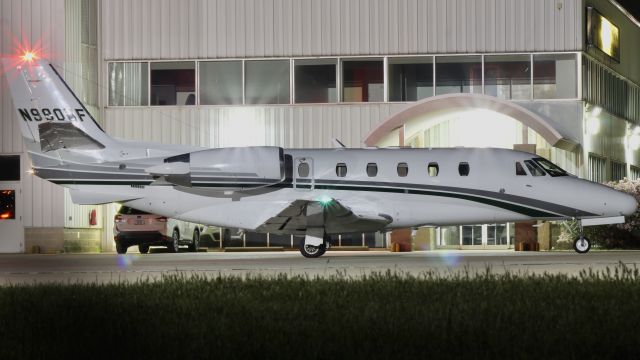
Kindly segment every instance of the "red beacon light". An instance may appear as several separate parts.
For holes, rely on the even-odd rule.
[[[29,63],[33,62],[37,57],[35,53],[31,51],[26,51],[21,57],[22,60]]]

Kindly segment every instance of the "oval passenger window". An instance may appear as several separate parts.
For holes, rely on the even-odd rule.
[[[406,177],[408,174],[408,167],[407,163],[399,163],[397,166],[397,172],[398,176],[402,177]]]
[[[434,162],[430,162],[428,166],[428,173],[430,177],[433,177],[438,176],[439,171],[439,167],[438,163]]]
[[[376,163],[368,163],[366,169],[367,174],[369,177],[373,177],[377,176],[378,170],[378,168]]]
[[[460,176],[468,176],[470,171],[470,168],[468,163],[466,162],[460,162],[459,164],[459,168],[458,168]]]
[[[308,177],[310,171],[309,164],[305,162],[301,162],[298,166],[298,176],[301,177]]]
[[[339,177],[345,177],[347,173],[347,167],[345,163],[338,163],[336,166],[336,175]]]

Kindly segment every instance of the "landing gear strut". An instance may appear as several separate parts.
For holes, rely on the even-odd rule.
[[[580,233],[579,237],[575,239],[573,245],[574,249],[576,252],[581,254],[586,253],[590,250],[591,246],[591,243],[589,239],[584,236],[583,231],[583,226],[580,220],[578,220],[579,227],[580,229]]]

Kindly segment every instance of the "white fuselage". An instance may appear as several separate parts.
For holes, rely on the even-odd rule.
[[[107,192],[137,199],[126,202],[128,206],[178,219],[206,224],[254,230],[295,200],[317,201],[323,198],[331,198],[357,212],[367,212],[389,216],[392,220],[387,229],[428,225],[469,224],[529,220],[534,219],[559,219],[621,216],[635,211],[636,203],[632,197],[608,187],[571,176],[533,176],[527,168],[526,175],[516,175],[516,162],[534,159],[535,155],[501,149],[456,148],[452,149],[361,149],[285,150],[285,154],[290,156],[289,177],[278,184],[253,191],[223,190],[204,186],[187,188],[168,184],[155,184],[133,187],[129,185],[74,185],[75,190],[93,194]],[[308,175],[304,177],[298,175],[298,166],[302,161],[310,165]],[[367,164],[377,164],[377,176],[367,176]],[[468,163],[469,176],[460,176],[459,163]],[[429,176],[429,163],[438,165],[438,176]],[[346,175],[338,176],[336,167],[340,163],[346,165]],[[398,176],[398,164],[408,167],[407,176]],[[130,162],[140,163],[139,159]]]

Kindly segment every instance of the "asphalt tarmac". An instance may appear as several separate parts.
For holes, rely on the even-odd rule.
[[[489,269],[494,272],[533,273],[540,274],[545,273],[577,275],[584,270],[600,271],[617,266],[621,263],[632,267],[640,265],[640,251],[592,251],[586,255],[572,252],[548,252],[478,251],[469,250],[461,251],[437,250],[406,253],[394,253],[383,251],[338,252],[332,250],[319,259],[306,259],[297,252],[269,252],[229,253],[221,252],[128,254],[124,255],[108,254],[0,254],[0,284],[55,282],[71,283],[80,282],[102,282],[135,281],[141,279],[159,279],[165,274],[200,274],[208,276],[229,275],[240,276],[275,275],[280,274],[318,276],[326,277],[340,274],[357,277],[374,272],[388,271],[417,275],[432,271],[446,276],[456,272],[482,273]]]

